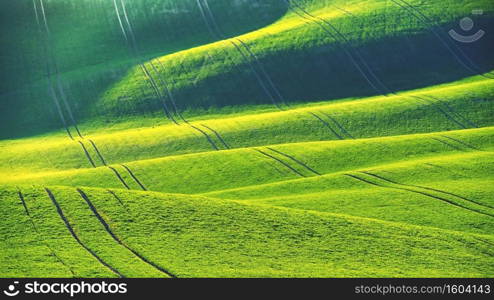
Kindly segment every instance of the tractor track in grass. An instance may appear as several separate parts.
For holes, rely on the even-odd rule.
[[[301,161],[294,157],[290,155],[270,147],[266,147],[266,149],[279,154],[287,158],[296,163],[304,168],[318,176],[322,176],[321,174]]]
[[[451,144],[438,138],[434,137],[431,138],[431,139],[442,144],[447,146],[453,149],[460,151],[465,152],[465,150],[457,146]]]
[[[264,76],[280,101],[282,103],[289,108],[290,107],[286,100],[283,96],[280,91],[273,82],[271,76],[270,77],[260,60],[245,42],[237,37],[233,38],[240,43],[247,52],[249,56],[253,58],[256,63]],[[311,111],[307,112],[313,117],[320,121],[322,124],[330,129],[332,133],[336,135],[340,139],[345,139],[341,135],[337,134],[331,127],[328,122],[325,121],[315,113]],[[209,11],[209,7],[207,4],[207,0],[203,0],[207,5]],[[341,128],[340,123],[336,125]],[[332,118],[327,115],[326,116],[332,120]],[[243,52],[237,46],[240,52]],[[284,110],[280,107],[279,108],[280,110]],[[247,57],[246,60],[250,61]],[[234,42],[234,46],[236,46]]]
[[[77,142],[81,145],[81,146],[88,160],[94,169],[95,167],[96,169],[96,166],[94,162],[86,148],[84,144],[80,141]]]
[[[130,56],[134,58],[139,66],[140,69],[144,75],[152,90],[158,99],[161,100],[166,118],[178,125],[178,123],[173,116],[168,107],[165,99],[161,93],[159,88],[156,82],[146,66],[146,65],[139,60],[139,51],[136,40],[134,32],[128,16],[127,11],[124,0],[120,0],[121,10],[122,10],[123,18],[122,16],[116,0],[113,0],[113,4],[115,11],[116,16]]]
[[[66,120],[64,116],[59,102],[55,92],[53,88],[53,86],[51,86],[51,79],[48,79],[49,83],[50,86],[48,87],[49,93],[54,101],[56,108],[62,123],[68,136],[71,140],[74,140],[74,138],[67,124]],[[52,75],[47,75],[50,76]]]
[[[225,40],[234,46],[237,51],[250,68],[256,79],[264,92],[278,110],[282,111],[284,110],[281,104],[289,107],[288,103],[274,83],[270,75],[268,74],[263,65],[257,56],[244,41],[237,37],[228,39],[220,29],[210,8],[207,0],[196,0],[201,13],[202,17],[208,28],[212,37],[219,40]],[[319,121],[325,126],[329,127],[334,134],[339,138],[340,137],[324,120],[313,113],[308,113]],[[246,53],[241,49],[245,49]],[[256,66],[259,70],[261,71],[257,71]]]
[[[306,20],[307,24],[311,23],[319,26],[333,39],[338,42],[337,46],[348,58],[350,62],[356,69],[375,92],[385,97],[389,97],[389,95],[398,96],[397,92],[388,87],[379,77],[368,64],[358,49],[352,49],[350,46],[350,42],[343,33],[339,31],[336,27],[326,20],[320,17],[312,15],[312,14],[304,9],[294,0],[283,0],[288,4],[288,8],[301,18]],[[342,132],[352,139],[354,139],[352,135],[332,117],[328,115],[325,115],[339,127]],[[335,8],[343,11],[354,19],[358,20],[358,17],[337,7]]]
[[[167,96],[172,104],[174,108],[176,114],[185,124],[205,137],[208,142],[214,150],[219,150],[216,144],[210,136],[204,131],[191,124],[180,112],[176,104],[176,100],[167,83],[163,76],[159,76],[160,74],[157,69],[151,61],[150,63],[157,74],[166,92]],[[219,132],[213,130],[209,128],[225,146],[228,150],[229,147],[219,133]],[[160,66],[161,70],[164,71],[165,69],[159,58],[156,60]],[[176,123],[177,125],[181,124]],[[204,125],[201,126],[205,127]]]
[[[464,124],[456,119],[450,114],[445,110],[436,102],[430,100],[421,96],[415,95],[411,95],[410,97],[426,103],[432,105],[435,110],[442,114],[449,120],[461,127],[461,129],[468,129],[469,127]]]
[[[479,126],[475,123],[466,117],[461,114],[452,107],[445,101],[429,94],[424,94],[423,96],[430,99],[435,102],[440,104],[443,105],[445,111],[449,111],[451,115],[455,115],[456,117],[457,118],[468,124],[470,127],[475,128],[479,128]]]
[[[116,195],[116,193],[111,190],[107,189],[107,192],[114,198],[119,202],[119,204],[127,210],[127,212],[130,212],[126,205],[124,203],[121,199],[121,198]]]
[[[244,41],[237,37],[231,39],[227,39],[225,35],[221,32],[213,14],[212,13],[207,0],[197,0],[198,5],[204,20],[207,24],[212,36],[218,39],[228,40],[240,54],[244,60],[250,67],[264,91],[266,95],[270,98],[272,103],[281,111],[285,110],[281,107],[281,103],[288,107],[289,107],[288,103],[274,83],[261,62],[257,56]],[[323,125],[329,128],[333,134],[335,134],[339,139],[343,139],[339,134],[334,131],[328,123],[314,113],[309,111],[309,115],[320,121]],[[213,24],[209,24],[208,19],[206,15],[209,15],[210,21]],[[256,69],[256,65],[260,69],[260,74]],[[247,54],[241,49],[244,48]],[[252,61],[252,60],[255,62],[255,66]],[[269,86],[273,92],[270,91]],[[278,100],[274,99],[278,97]]]
[[[143,191],[147,191],[146,187],[144,186],[140,180],[136,177],[131,169],[127,166],[123,164],[120,165],[126,170],[136,183],[140,186]]]
[[[38,36],[41,41],[44,54],[44,58],[46,73],[46,78],[48,85],[48,93],[52,99],[55,105],[58,114],[68,136],[71,140],[75,140],[69,128],[68,123],[63,113],[61,105],[59,100],[56,94],[56,90],[53,86],[51,66],[50,65],[51,55],[49,54],[50,48],[48,38],[49,29],[47,25],[46,17],[44,13],[44,7],[40,1],[41,10],[43,11],[43,16],[45,27],[45,34],[43,31],[40,20],[38,12],[38,7],[35,0],[33,0],[33,7],[36,21],[38,29]]]
[[[90,139],[87,140],[91,143],[91,144],[96,152],[101,161],[103,165],[110,169],[117,178],[124,186],[126,188],[130,190],[130,186],[126,183],[122,176],[118,171],[117,169],[113,167],[108,165],[106,160],[94,142]],[[135,175],[132,171],[123,165],[122,165],[127,171],[137,184],[144,190],[146,190],[146,189],[139,179]]]
[[[211,145],[213,149],[219,151],[220,149],[208,133],[194,125],[193,125],[188,121],[184,119],[185,124],[205,137],[209,144]],[[217,136],[220,141],[229,149],[226,145],[227,145],[224,141],[224,140],[218,132],[214,131],[213,133]]]
[[[231,149],[230,147],[218,132],[210,127],[206,125],[202,124],[201,125],[201,126],[211,131],[220,141],[226,149]]]
[[[92,250],[82,242],[78,236],[75,232],[72,226],[66,217],[61,207],[54,196],[50,189],[45,188],[45,190],[52,202],[55,207],[57,212],[60,217],[73,238],[75,239],[78,244],[82,247],[90,254],[100,263],[116,275],[121,278],[125,278],[126,277],[113,267],[107,263]]]
[[[45,25],[46,37],[41,37],[47,57],[46,62],[47,73],[49,85],[49,92],[54,100],[56,107],[69,138],[73,141],[76,141],[71,133],[55,89],[52,78],[52,69],[54,69],[54,73],[57,80],[58,90],[63,101],[67,112],[80,138],[84,141],[84,138],[79,129],[77,123],[71,110],[65,95],[58,68],[55,58],[51,52],[49,44],[50,42],[50,31],[47,20],[43,3],[43,0],[39,0],[40,6],[42,13],[44,25]],[[82,151],[92,167],[96,167],[95,163],[88,151],[83,142],[79,140],[78,142],[82,148]],[[40,36],[43,35],[41,27],[39,23],[38,8],[37,10],[36,0],[33,0],[34,8]],[[89,140],[99,157],[102,163],[106,166],[106,162],[99,151],[99,150],[93,141]],[[50,66],[50,60],[52,65],[54,66]]]
[[[214,142],[210,136],[203,130],[189,123],[187,123],[190,127],[194,129],[198,132],[202,134],[207,140],[209,143],[214,149],[215,150],[219,151],[220,150],[216,144]]]
[[[297,175],[303,177],[308,177],[291,166],[287,163],[280,159],[261,150],[257,149],[252,149],[255,151],[259,153],[265,157],[272,159],[283,165]]]
[[[490,246],[492,248],[490,249],[494,249],[494,243],[487,240],[476,237],[474,237],[475,239],[484,243]]]
[[[374,90],[383,96],[387,96],[390,94],[398,96],[397,92],[387,87],[380,78],[376,75],[372,69],[363,58],[358,49],[356,49],[352,52],[348,45],[350,44],[347,38],[335,27],[329,22],[322,18],[313,15],[305,10],[294,0],[283,0],[286,1],[293,12],[299,16],[319,26],[334,39],[339,42],[342,49],[347,55],[351,61],[353,65],[357,68]],[[427,96],[435,101],[416,95],[412,95],[408,97],[432,104],[439,112],[445,115],[445,117],[459,126],[464,129],[469,127],[456,119],[438,104],[438,102],[446,106],[452,113],[457,115],[458,118],[464,119],[471,127],[478,128],[476,124],[466,118],[455,111],[443,101],[432,96]],[[361,70],[366,69],[370,75],[377,82],[373,83],[368,76]],[[350,15],[354,20],[359,18],[351,14]],[[363,67],[360,67],[357,61],[360,61]],[[330,29],[326,28],[322,23],[326,24]],[[378,84],[382,88],[377,88]],[[296,10],[298,8],[300,12]]]
[[[113,173],[124,186],[126,189],[130,190],[130,188],[129,186],[125,181],[121,175],[115,168],[111,166],[107,166]]]
[[[79,137],[82,139],[84,138],[81,133],[81,132],[78,127],[78,125],[71,108],[69,104],[67,96],[64,90],[64,89],[57,63],[55,58],[53,58],[56,78],[58,90],[62,100],[62,102],[64,105],[71,121],[72,125],[75,129]]]
[[[76,189],[81,197],[87,204],[94,215],[112,238],[119,244],[134,254],[138,258],[145,263],[149,265],[160,272],[165,274],[175,279],[177,276],[165,269],[152,262],[146,258],[134,249],[130,247],[117,236],[112,230],[110,226],[101,215],[96,208],[87,195],[80,189]]]
[[[113,240],[134,254],[138,258],[145,263],[149,265],[160,272],[172,278],[178,277],[166,269],[159,266],[151,261],[129,246],[124,242],[114,233],[109,225],[101,215],[96,208],[87,195],[80,189],[76,189],[85,202],[86,202],[90,209],[101,224],[105,229],[109,235],[113,238]]]
[[[124,1],[120,0],[122,12],[123,12],[125,22],[127,26],[125,27],[116,0],[113,1],[115,10],[123,35],[128,47],[131,51],[131,55],[138,59],[139,53],[133,29],[129,19]],[[154,72],[158,74],[158,78],[166,93],[168,98],[172,104],[176,115],[192,129],[198,132],[206,138],[208,142],[215,150],[219,150],[217,146],[206,132],[189,123],[182,115],[179,111],[174,98],[164,79],[160,76],[156,66],[151,62],[151,66]],[[158,98],[161,99],[167,118],[171,120],[174,124],[179,125],[176,119],[174,118],[167,105],[164,97],[161,93],[158,85],[144,63],[139,62],[140,67]],[[163,67],[160,60],[157,59],[158,63]],[[127,27],[127,32],[125,29]]]
[[[88,140],[96,152],[101,162],[104,166],[107,166],[107,163],[102,154],[99,150],[99,149],[94,142],[90,139]]]
[[[454,57],[464,68],[473,73],[481,76],[488,79],[494,79],[494,75],[489,72],[482,72],[478,66],[453,42],[448,38],[444,39],[442,35],[446,36],[446,34],[439,24],[424,14],[417,8],[413,6],[405,0],[390,0],[394,3],[414,17],[425,25],[441,43]],[[457,54],[453,48],[455,48],[458,52]]]
[[[46,246],[57,261],[67,268],[72,275],[73,278],[77,277],[76,276],[72,268],[61,259],[56,253],[53,249],[46,241],[42,239],[42,235],[35,223],[31,215],[23,194],[21,190],[19,188],[18,190],[18,196],[23,206],[24,210],[26,214],[29,219],[30,223],[37,234],[41,239],[41,243],[42,243]]]
[[[66,110],[79,137],[84,141],[84,138],[79,129],[76,121],[66,97],[55,58],[51,52],[49,44],[50,42],[50,31],[47,20],[43,3],[43,0],[39,0],[41,10],[46,33],[46,37],[42,37],[42,30],[39,21],[38,9],[36,4],[36,0],[33,0],[35,15],[38,24],[38,28],[40,36],[43,40],[45,52],[48,58],[46,61],[47,74],[49,83],[49,92],[54,100],[63,124],[71,140],[76,141],[71,133],[55,89],[53,81],[51,78],[52,71],[50,70],[54,68],[54,74],[56,78],[57,82],[58,91]],[[96,164],[89,153],[83,142],[80,139],[78,142],[82,148],[82,151],[92,167],[96,168]],[[92,139],[88,139],[88,140],[96,152],[101,162],[104,166],[108,165],[102,154]],[[123,180],[117,170],[110,168],[121,182],[128,188],[128,185]],[[50,66],[50,60],[52,65],[54,66]]]
[[[393,93],[379,78],[365,61],[358,50],[351,51],[352,49],[348,47],[349,41],[336,27],[324,19],[313,15],[307,11],[297,3],[297,1],[284,0],[288,5],[289,9],[293,11],[298,16],[322,28],[330,37],[339,42],[338,45],[349,59],[351,63],[377,93],[385,96]]]
[[[157,84],[148,69],[146,68],[145,63],[140,63],[140,67],[143,72],[148,79],[148,83],[152,86],[151,87],[154,91],[157,97],[161,100],[165,114],[166,117],[174,123],[178,125],[178,123],[173,116],[169,110],[168,106],[165,99],[160,91],[160,90]]]
[[[435,109],[444,115],[448,119],[459,126],[464,129],[468,128],[468,126],[464,124],[451,115],[453,114],[457,116],[457,118],[462,119],[469,124],[472,128],[479,128],[476,124],[471,121],[457,112],[450,106],[444,101],[440,99],[430,95],[412,95],[408,97],[411,97],[417,99],[420,101],[428,103],[433,105]],[[393,90],[389,88],[375,75],[374,75],[380,81],[382,86],[384,86],[385,90],[394,95],[397,96],[399,95]],[[333,27],[330,23],[321,18],[317,18],[332,27]],[[354,19],[358,19],[358,17],[352,14],[348,14]],[[348,43],[347,39],[340,33],[345,42]],[[382,95],[386,96],[386,92],[380,91]],[[451,114],[447,112],[448,109],[451,113]],[[441,103],[445,108],[441,107]],[[334,29],[336,32],[337,30],[335,27]],[[365,60],[362,60],[365,64]],[[371,67],[367,66],[369,69]],[[338,7],[335,8],[339,9]]]
[[[178,116],[183,122],[187,122],[185,118],[183,116],[178,108],[176,100],[173,94],[168,85],[168,81],[166,79],[164,75],[163,75],[166,69],[159,58],[155,59],[157,61],[162,73],[158,72],[157,73],[162,83],[168,98],[169,98],[170,102],[171,102],[175,112]],[[151,65],[154,66],[154,63],[153,65],[151,60]],[[155,70],[157,71],[156,67]],[[159,75],[162,74],[161,76]]]
[[[462,145],[473,150],[478,151],[482,151],[482,150],[476,147],[462,141],[445,135],[439,135],[442,137],[457,143]]]
[[[150,64],[152,69],[157,75],[158,81],[163,88],[167,95],[167,98],[172,102],[173,108],[173,113],[180,118],[183,119],[182,115],[178,112],[176,105],[173,100],[171,100],[170,96],[170,92],[167,86],[167,84],[163,78],[163,76],[160,76],[160,74],[158,70],[154,64],[152,59],[149,63]],[[162,103],[165,110],[170,111],[164,97],[162,97]],[[178,121],[174,121],[175,124],[178,124]],[[171,111],[170,114],[172,114]]]
[[[490,251],[486,251],[481,248],[477,247],[477,249],[483,253],[484,253],[492,257],[494,252],[493,252],[494,247],[494,243],[491,242],[482,238],[476,237],[477,236],[472,236],[473,239],[487,245],[489,250]]]
[[[325,116],[330,120],[339,128],[343,135],[347,135],[347,137],[351,139],[355,139],[345,128],[345,127],[340,124],[336,119],[327,113],[320,111],[319,112],[319,113]],[[344,140],[344,137],[343,138]]]
[[[477,205],[482,206],[488,209],[494,209],[494,206],[492,206],[475,201],[467,198],[463,196],[459,195],[446,191],[441,190],[439,189],[433,188],[417,185],[400,183],[395,181],[378,175],[367,171],[360,172],[363,173],[373,177],[386,181],[393,184],[419,188],[436,192],[450,196],[452,196]]]
[[[47,20],[43,3],[43,0],[39,0],[40,6],[45,27],[45,38],[43,35],[39,19],[38,10],[36,3],[36,0],[33,0],[34,9],[40,37],[43,41],[45,51],[47,56],[46,65],[49,87],[49,92],[54,101],[63,124],[70,139],[75,142],[76,141],[71,133],[55,89],[52,78],[52,69],[54,69],[54,73],[57,80],[58,87],[58,91],[63,102],[64,102],[65,108],[80,138],[84,141],[84,139],[78,127],[71,109],[67,101],[56,62],[55,58],[51,52],[49,44],[50,42],[50,31]],[[82,151],[92,167],[96,168],[95,162],[92,158],[83,142],[78,140],[79,145],[82,147]],[[107,163],[103,156],[94,142],[90,138],[88,140],[96,152],[101,162],[105,167]],[[123,180],[119,173],[114,168],[113,170],[118,179],[128,188],[127,184]],[[50,63],[54,65],[50,67]]]
[[[20,200],[22,204],[26,214],[29,217],[32,224],[35,229],[37,230],[37,228],[33,221],[29,212],[29,210],[25,201],[24,195],[23,195],[22,191],[18,189],[18,191],[17,193]]]
[[[276,162],[276,165],[275,163],[267,162],[267,164],[277,171],[279,174],[283,176],[286,175],[287,172],[285,170],[285,172],[278,167]]]
[[[279,91],[272,82],[271,78],[269,76],[262,65],[262,64],[257,57],[243,41],[237,38],[238,41],[241,42],[245,49],[250,53],[252,57],[254,57],[257,63],[266,75],[265,75],[268,79],[271,84],[276,90],[280,98],[281,96],[285,105],[285,106],[290,107],[288,104],[281,95]],[[341,140],[345,139],[344,137],[336,132],[327,121],[326,121],[315,112],[311,111],[308,111],[308,114],[312,117],[313,117],[319,121],[333,133],[337,138]],[[329,119],[333,121],[334,121],[330,116],[321,112],[318,112],[325,116]],[[343,129],[341,125],[336,122],[333,122],[341,129]]]
[[[199,9],[202,17],[213,39],[221,40],[225,40],[229,43],[232,44],[237,51],[242,57],[244,61],[248,64],[256,79],[261,87],[263,91],[268,97],[274,106],[280,110],[284,110],[283,109],[276,100],[273,94],[269,90],[267,84],[266,79],[261,78],[261,76],[256,69],[254,65],[247,55],[243,52],[241,48],[235,41],[231,39],[227,39],[219,28],[219,27],[215,20],[214,16],[209,8],[206,1],[196,0]]]
[[[123,178],[116,168],[113,167],[108,165],[106,160],[99,149],[94,141],[90,139],[88,139],[88,140],[94,149],[102,164],[111,170],[112,172],[116,177],[124,186],[126,188],[130,190],[131,189],[130,187]],[[137,184],[145,191],[147,190],[140,180],[137,177],[129,168],[122,164],[121,166],[125,169]],[[96,168],[95,164],[84,145],[81,141],[77,141],[81,144],[88,159],[95,168]]]
[[[53,53],[53,49],[50,45],[52,39],[45,11],[43,0],[39,0],[41,10],[45,29],[45,33],[44,38],[40,26],[37,6],[35,0],[33,0],[36,20],[38,24],[38,28],[41,40],[43,40],[46,59],[46,66],[50,90],[49,92],[54,100],[69,137],[72,139],[74,138],[69,129],[68,123],[63,113],[63,110],[56,94],[57,89],[66,112],[69,116],[69,118],[79,137],[83,138],[78,126],[71,108],[68,102],[66,93],[65,93],[57,61]],[[52,79],[52,74],[55,78],[55,84]]]
[[[75,141],[67,125],[66,119],[57,96],[51,76],[51,69],[54,69],[54,73],[60,97],[65,106],[66,111],[79,137],[84,141],[84,138],[79,129],[73,113],[68,102],[61,79],[60,74],[56,60],[49,45],[50,41],[50,31],[47,20],[43,3],[43,0],[39,0],[41,10],[46,33],[46,37],[43,38],[47,55],[53,65],[50,68],[50,63],[47,59],[48,81],[49,79],[50,92],[55,100],[56,105],[70,138]],[[89,139],[88,140],[94,149],[101,162],[104,166],[108,166],[106,161],[99,149],[93,140]],[[79,140],[78,142],[81,146],[84,153],[91,165],[95,168],[96,164],[89,153],[83,142]],[[116,169],[109,167],[117,177],[119,181],[123,183],[126,188],[130,189]],[[33,0],[36,18],[39,27],[39,18],[37,10],[36,0]],[[128,38],[122,25],[120,15],[118,15],[121,27],[127,41]],[[135,39],[130,23],[128,23],[132,38],[135,44]],[[121,0],[127,23],[128,19],[125,9],[125,6],[123,0]],[[39,28],[40,34],[42,34],[40,26]],[[116,6],[115,8],[118,14],[118,10]],[[113,1],[116,5],[116,0]]]
[[[240,43],[247,52],[254,60],[258,66],[261,71],[261,72],[267,80],[269,84],[280,101],[280,102],[286,106],[288,106],[288,105],[285,98],[281,93],[272,80],[271,76],[267,73],[263,65],[257,56],[244,41],[237,37],[233,38]],[[205,1],[207,4],[207,0],[202,0]]]
[[[398,187],[394,186],[390,186],[383,184],[379,184],[358,176],[354,174],[349,174],[347,173],[343,175],[362,182],[376,186],[382,188],[392,189],[410,192],[422,195],[451,205],[471,212],[481,214],[490,217],[494,218],[494,214],[486,213],[482,211],[475,209],[470,208],[466,206],[459,204],[449,199],[437,196],[426,192],[420,191],[415,190],[407,187],[398,186]],[[369,176],[368,174],[362,173],[363,174]]]
[[[307,113],[317,119],[324,124],[324,126],[328,128],[339,140],[343,140],[344,138],[333,129],[329,123],[324,120],[319,116],[313,112],[310,111]]]

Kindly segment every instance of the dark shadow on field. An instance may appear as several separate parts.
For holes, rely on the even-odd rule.
[[[494,28],[494,20],[487,16],[476,20],[476,26],[485,30],[486,34],[481,40],[470,44],[462,44],[451,40],[447,32],[458,27],[457,23],[447,24],[433,30],[443,33],[442,38],[454,43],[460,50],[450,46],[446,47],[433,31],[414,32],[365,41],[349,39],[349,44],[340,40],[320,45],[294,45],[278,50],[275,44],[272,51],[256,54],[260,63],[287,104],[330,100],[351,97],[359,98],[447,83],[494,69],[494,33],[488,29]],[[58,2],[51,13],[52,39],[56,41],[70,41],[70,44],[53,42],[53,50],[57,57],[64,87],[77,120],[82,121],[98,116],[114,121],[131,116],[155,116],[162,110],[161,102],[150,87],[133,90],[133,94],[124,95],[117,99],[116,105],[98,106],[97,102],[108,87],[122,79],[136,63],[213,41],[203,23],[200,11],[193,0],[182,1],[180,7],[171,6],[161,11],[150,12],[138,1],[129,2],[130,14],[141,55],[139,60],[129,55],[116,18],[112,14],[111,2],[63,0]],[[0,139],[29,136],[62,126],[55,107],[48,94],[41,38],[31,38],[38,33],[27,1],[13,8],[12,16],[2,15],[4,24],[23,24],[18,38],[1,34],[2,41],[11,42],[11,47],[2,46],[2,65],[0,89]],[[247,62],[232,66],[227,57],[235,53],[234,48],[225,56],[212,57],[212,61],[224,66],[221,72],[196,80],[188,78],[169,78],[172,85],[181,87],[173,90],[179,110],[212,109],[232,106],[272,104],[256,77],[256,73]],[[222,1],[215,1],[211,6],[218,20],[236,20],[230,23],[221,23],[221,27],[229,37],[260,28],[274,21],[286,12],[286,6],[276,5],[258,15],[258,19],[252,19],[252,14],[241,13],[248,8],[222,9]],[[357,68],[364,68],[362,61],[355,67],[345,50],[354,56],[359,55],[382,85],[373,88]],[[84,11],[83,7],[102,17],[85,29],[92,34],[80,33],[77,25],[96,19],[89,12],[73,18],[60,17],[56,12],[71,11]],[[476,68],[465,67],[465,60],[457,51],[462,51]],[[191,70],[201,68],[200,64],[186,66]],[[14,27],[10,26],[0,29],[3,34]],[[255,11],[260,8],[254,5],[248,9]],[[188,70],[175,70],[178,75]],[[169,18],[159,18],[165,12]],[[81,39],[69,39],[77,35]]]
[[[1,64],[0,79],[0,139],[24,137],[63,127],[48,89],[47,73],[54,77],[57,69],[72,109],[77,120],[82,120],[94,114],[101,116],[102,112],[91,110],[92,105],[110,85],[120,80],[139,62],[171,53],[213,42],[203,22],[195,0],[142,0],[125,1],[127,16],[123,20],[129,19],[138,47],[137,52],[133,54],[123,36],[113,1],[89,0],[73,0],[41,1],[20,0],[16,1],[1,1],[0,6],[0,60]],[[232,1],[228,0],[216,0],[214,4],[217,16],[231,21],[224,33],[230,38],[266,26],[286,14],[286,5],[277,0]],[[137,114],[145,115],[158,109],[159,105],[152,103],[138,108]],[[125,28],[128,39],[131,32]],[[124,10],[119,6],[121,15]]]
[[[351,62],[341,47],[350,48],[352,53],[359,53],[372,71],[388,90],[395,92],[416,89],[459,80],[479,74],[476,70],[465,68],[465,59],[458,60],[456,48],[453,53],[431,32],[425,33],[402,36],[387,37],[361,45],[356,42],[350,45],[334,43],[308,49],[300,49],[277,51],[265,56],[259,56],[259,59],[274,83],[288,103],[321,101],[351,97],[365,97],[383,94],[387,92],[384,88],[374,89]],[[248,64],[243,64],[236,68],[230,67],[223,73],[215,75],[176,91],[177,97],[181,99],[182,109],[218,107],[248,104],[269,104],[270,100],[262,90]],[[494,53],[491,49],[494,41],[494,33],[473,44],[456,44],[481,73],[494,70]],[[490,19],[481,24],[485,28],[494,28],[494,21]],[[453,28],[453,24],[442,27],[443,32]]]

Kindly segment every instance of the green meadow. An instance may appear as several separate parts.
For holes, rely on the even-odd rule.
[[[0,5],[0,211],[0,277],[264,277],[493,277],[494,271],[494,60],[493,43],[494,5],[488,0],[388,0],[5,0]],[[474,19],[474,30],[483,29],[488,34],[473,43],[459,43],[447,33],[452,29],[461,33],[459,22],[464,16]],[[482,15],[471,13],[482,8]]]

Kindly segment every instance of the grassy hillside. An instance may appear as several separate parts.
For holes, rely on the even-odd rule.
[[[103,119],[107,122],[125,122],[129,116],[163,117],[165,111],[180,122],[179,113],[195,117],[206,109],[214,111],[225,107],[238,110],[245,105],[268,104],[282,107],[286,104],[385,94],[452,81],[493,70],[492,51],[487,51],[492,41],[488,36],[472,46],[462,50],[460,45],[452,44],[445,32],[456,25],[458,18],[471,14],[473,4],[464,5],[452,0],[425,5],[421,0],[409,2],[428,18],[420,17],[412,10],[403,8],[400,1],[292,1],[290,8],[285,0],[251,1],[142,0],[138,1],[54,0],[4,2],[2,20],[9,26],[2,26],[1,37],[5,52],[2,73],[2,102],[12,113],[1,115],[5,120],[1,137],[17,137],[51,128]],[[477,21],[480,27],[491,26],[493,9],[489,1],[475,1],[475,5],[484,8],[484,13]],[[61,120],[58,110],[66,112],[65,120]]]
[[[418,276],[425,273],[436,276],[485,276],[489,274],[492,257],[490,249],[491,237],[378,221],[335,214],[307,212],[241,204],[199,197],[148,193],[116,193],[121,202],[105,190],[93,189],[84,189],[84,193],[116,237],[148,260],[168,269],[175,276],[193,276],[208,277],[239,276],[248,277],[269,276],[281,277],[332,276],[340,277],[360,275],[363,270],[369,276]],[[112,239],[95,217],[89,218],[92,212],[87,204],[73,188],[50,188],[71,225],[85,245],[93,246],[94,251],[108,266],[104,266],[87,254],[80,256],[89,260],[88,265],[108,276],[131,275],[136,276],[140,273],[125,273],[123,268],[127,267],[125,252],[113,251],[122,247]],[[46,193],[40,188],[31,188],[26,191],[26,205],[33,210],[33,222],[63,228],[64,224]],[[30,257],[22,257],[14,262],[12,275],[30,275],[36,266]],[[3,193],[8,197],[1,203],[8,208],[15,208],[19,202],[16,191],[8,190]],[[73,265],[75,275],[85,275],[84,264]],[[141,261],[142,274],[155,276],[155,270],[150,269]],[[7,228],[16,220],[2,219],[2,228]],[[7,242],[13,247],[16,243],[15,239]],[[96,233],[100,241],[93,245]],[[461,264],[465,260],[472,260],[468,265]],[[17,269],[17,265],[23,266],[24,272]],[[71,239],[65,229],[65,239]],[[378,257],[387,252],[386,259]],[[461,271],[456,268],[457,264],[462,265]],[[34,240],[33,245],[42,247]],[[46,217],[40,220],[39,213]],[[110,266],[116,271],[111,274]]]
[[[494,82],[484,79],[473,79],[465,82],[458,82],[450,86],[445,86],[404,93],[394,97],[377,97],[369,99],[349,100],[306,106],[280,112],[262,112],[226,116],[221,114],[217,118],[192,121],[192,126],[199,128],[207,134],[207,139],[204,134],[185,124],[179,125],[167,125],[108,130],[99,124],[87,128],[81,126],[88,135],[78,143],[68,139],[62,134],[50,134],[40,137],[11,141],[0,142],[3,152],[0,167],[11,175],[47,171],[92,167],[80,144],[83,144],[96,166],[102,166],[101,161],[90,141],[95,143],[107,164],[114,164],[173,155],[220,150],[289,143],[379,137],[493,126],[491,96]],[[131,122],[127,126],[132,127],[136,124]]]
[[[238,0],[21,0],[0,3],[1,78],[0,89],[0,207],[5,216],[0,220],[0,277],[488,277],[494,273],[494,188],[494,62],[491,33],[471,45],[458,43],[446,33],[467,15],[475,21],[475,30],[493,27],[494,7],[489,1],[353,0]],[[472,15],[472,10],[482,8],[482,15]]]
[[[1,95],[0,102],[12,111],[1,115],[6,120],[0,131],[0,137],[7,137],[23,135],[43,129],[63,126],[52,95],[47,86],[53,85],[58,98],[65,97],[76,118],[99,116],[89,111],[109,86],[118,81],[139,62],[215,41],[208,34],[195,0],[143,0],[137,1],[63,0],[21,0],[17,1],[2,1],[0,8],[1,23],[0,38],[2,45]],[[235,1],[215,1],[219,16],[225,16],[225,36],[234,36],[260,28],[274,21],[285,13],[286,7],[275,0]],[[136,41],[136,48],[131,47],[125,39],[130,39],[130,29]],[[127,26],[127,20],[131,27],[122,35],[121,26]],[[150,109],[157,110],[158,104],[151,104]],[[63,88],[65,96],[59,91],[59,83]]]

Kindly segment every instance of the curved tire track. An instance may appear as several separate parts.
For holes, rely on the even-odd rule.
[[[86,194],[80,189],[76,189],[85,202],[86,202],[90,209],[98,220],[103,226],[109,235],[119,244],[131,252],[142,261],[162,273],[173,278],[178,277],[165,269],[152,262],[130,247],[124,242],[114,233],[109,225],[99,213],[95,206],[90,200]]]
[[[94,168],[96,168],[96,166],[94,162],[89,153],[84,145],[81,141],[78,141],[78,142],[81,146],[85,154],[85,155],[92,166]]]
[[[230,147],[219,133],[215,130],[210,127],[203,124],[201,124],[201,126],[211,131],[220,141],[226,149],[231,149]]]
[[[66,227],[72,236],[81,247],[82,247],[90,254],[100,263],[116,275],[121,278],[125,278],[126,277],[113,267],[107,263],[92,250],[82,242],[78,236],[75,232],[72,226],[64,214],[62,209],[51,191],[46,187],[45,190],[51,200],[57,211],[57,212],[64,223]]]
[[[296,174],[302,177],[308,177],[297,170],[291,166],[287,163],[280,159],[261,150],[257,149],[252,149],[255,151],[261,154],[266,157],[276,161],[284,166],[289,169]]]
[[[344,174],[345,176],[350,177],[359,181],[379,187],[383,188],[400,190],[414,193],[422,195],[451,205],[468,211],[484,215],[490,217],[494,218],[494,214],[486,213],[485,212],[467,207],[463,205],[457,203],[449,199],[433,195],[426,192],[416,190],[405,187],[401,187],[389,186],[375,183],[368,180],[355,175],[349,174]]]
[[[266,147],[266,149],[268,149],[285,157],[291,160],[304,168],[318,176],[322,176],[321,174],[301,161],[296,158],[292,156],[270,147]]]
[[[146,187],[142,184],[140,180],[136,177],[131,169],[127,166],[123,164],[120,165],[126,170],[136,183],[140,186],[143,191],[147,191]]]
[[[120,174],[114,167],[108,166],[107,166],[116,176],[121,183],[123,184],[126,189],[130,190],[130,187],[129,186],[125,181]]]
[[[41,237],[43,236],[37,227],[30,213],[26,202],[23,194],[21,190],[18,190],[18,196],[24,208],[24,210],[33,228],[40,238]],[[76,276],[72,268],[61,259],[47,242],[41,239],[41,243],[45,244],[45,246],[49,249],[51,253],[56,259],[60,263],[67,268],[74,278],[76,277]]]
[[[390,179],[385,178],[376,174],[364,171],[365,172],[360,172],[368,175],[388,182],[393,184],[405,186],[414,187],[423,189],[437,192],[443,194],[456,197],[463,200],[483,207],[489,209],[494,209],[494,207],[489,205],[484,204],[453,193],[446,191],[441,190],[439,189],[422,186],[409,184],[400,183]]]
[[[446,35],[436,22],[424,14],[418,9],[413,6],[405,0],[390,0],[394,3],[414,17],[428,27],[427,27],[435,36],[441,43],[454,57],[464,68],[473,73],[481,76],[488,79],[494,79],[494,78],[490,71],[485,73],[480,71],[479,67],[454,43],[449,44],[450,39],[443,39],[442,34]],[[454,51],[453,46],[459,52],[457,53]],[[467,62],[463,61],[461,55]],[[440,28],[436,31],[435,27]]]

